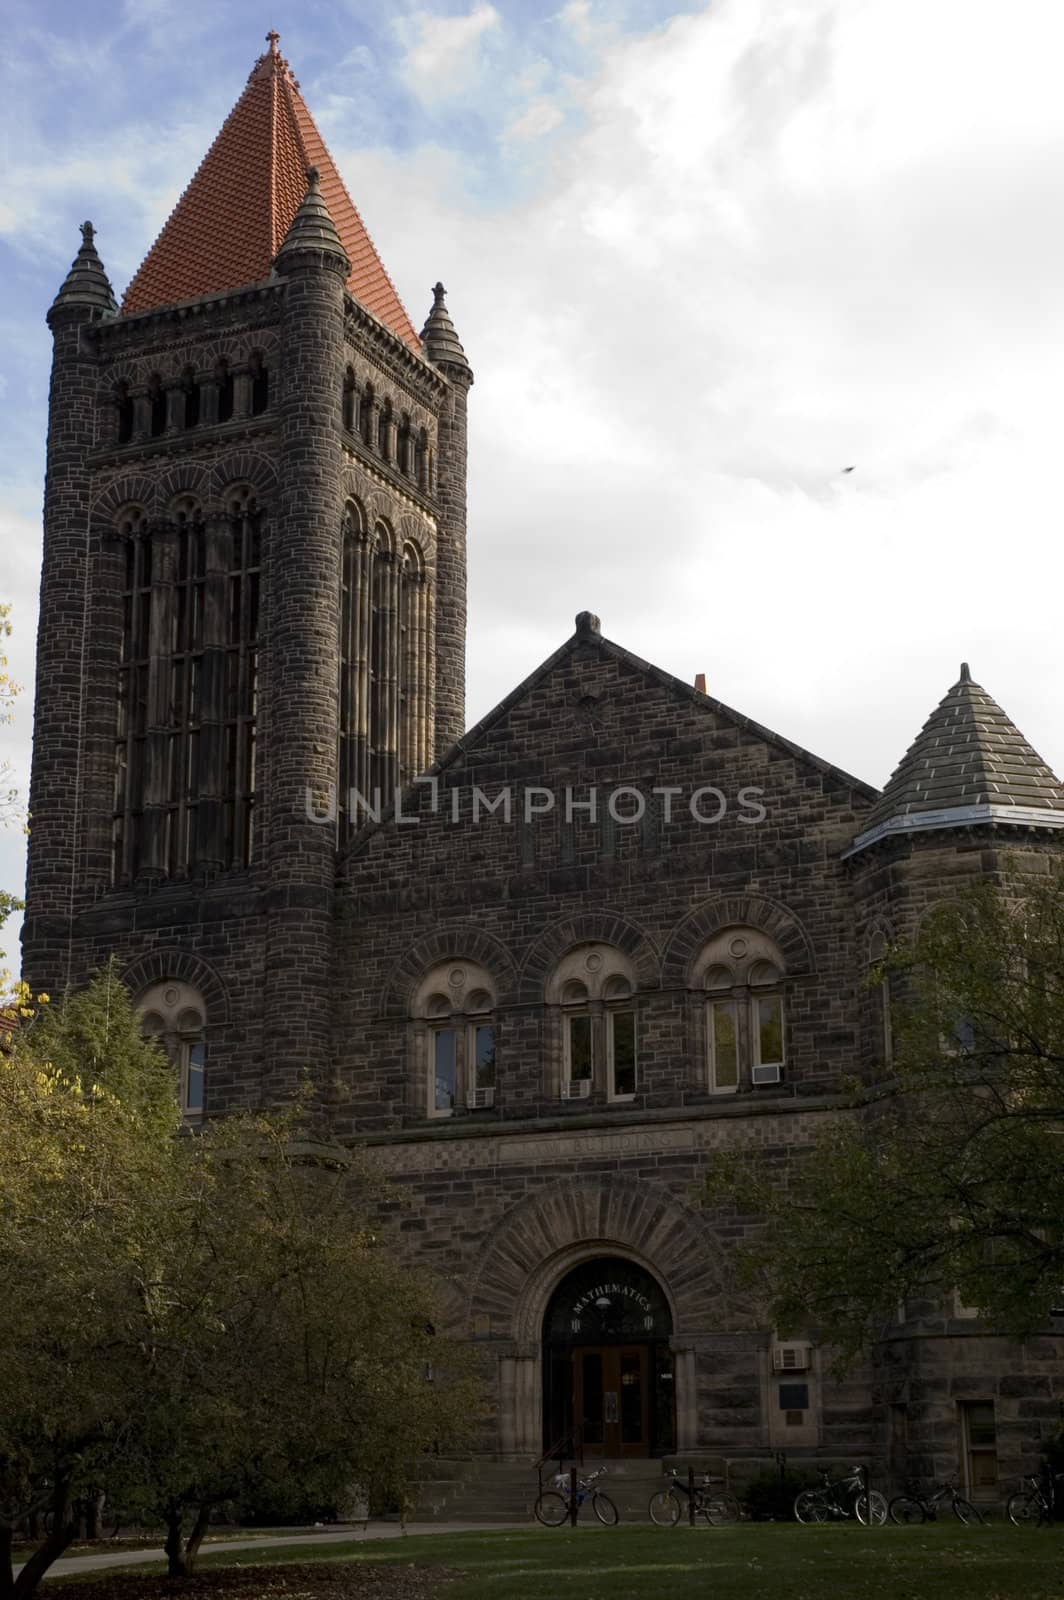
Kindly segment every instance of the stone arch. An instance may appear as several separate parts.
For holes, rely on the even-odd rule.
[[[266,457],[252,450],[245,450],[227,458],[214,469],[212,484],[214,493],[220,500],[239,484],[247,484],[253,489],[261,504],[268,504],[277,491],[276,466]]]
[[[498,1003],[501,1007],[513,1002],[516,986],[516,976],[512,957],[503,943],[472,924],[452,924],[437,929],[418,940],[392,968],[389,981],[383,991],[379,1015],[383,1018],[408,1020],[416,990],[427,972],[439,962],[460,958],[483,966],[495,980]]]
[[[633,963],[638,990],[657,988],[660,980],[660,960],[658,951],[648,937],[630,921],[609,912],[588,912],[572,916],[546,930],[528,951],[521,966],[520,997],[521,1003],[542,1004],[550,975],[556,965],[573,946],[588,943],[615,944]]]
[[[156,480],[146,475],[124,475],[113,480],[100,494],[93,507],[93,516],[103,524],[112,525],[132,505],[138,505],[149,516],[154,512],[157,496]]]
[[[705,945],[724,928],[734,925],[752,927],[768,935],[778,946],[784,958],[789,976],[812,974],[816,969],[815,953],[811,940],[798,918],[781,903],[757,894],[737,894],[713,899],[694,911],[679,924],[666,947],[662,975],[663,988],[672,989],[689,988],[693,982],[694,968]]]
[[[122,979],[134,1000],[153,984],[171,979],[186,983],[199,992],[206,1008],[208,1029],[223,1025],[229,1020],[230,1010],[228,994],[222,979],[214,968],[199,956],[176,948],[158,948],[137,958],[123,970]]]
[[[157,494],[160,505],[171,511],[177,499],[187,496],[193,498],[203,506],[209,501],[211,490],[211,470],[204,465],[189,463],[178,463],[167,470],[158,480]]]
[[[612,1254],[632,1260],[657,1278],[670,1305],[675,1333],[694,1332],[720,1324],[726,1276],[720,1251],[703,1222],[686,1205],[652,1183],[620,1177],[574,1177],[551,1181],[550,1186],[513,1206],[494,1229],[470,1288],[468,1317],[487,1317],[497,1335],[527,1346],[540,1342],[544,1314],[553,1291],[567,1272],[582,1261]]]

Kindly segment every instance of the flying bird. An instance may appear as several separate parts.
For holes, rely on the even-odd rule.
[[[842,473],[845,474],[852,473],[855,469],[853,465],[842,468]]]

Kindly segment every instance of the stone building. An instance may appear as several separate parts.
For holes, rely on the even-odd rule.
[[[553,656],[470,731],[464,726],[466,405],[473,375],[438,286],[421,335],[416,335],[272,36],[232,113],[117,306],[90,228],[48,315],[54,338],[24,966],[32,984],[60,994],[116,952],[147,1021],[175,1058],[188,1119],[285,1098],[309,1069],[335,1134],[369,1146],[397,1184],[389,1222],[406,1249],[441,1275],[452,1325],[485,1349],[493,1388],[484,1454],[523,1465],[578,1426],[586,1457],[720,1459],[747,1470],[775,1455],[872,1462],[878,1473],[957,1471],[988,1497],[1034,1462],[1064,1390],[1057,1338],[1010,1345],[990,1338],[963,1306],[909,1305],[871,1368],[837,1384],[813,1339],[780,1342],[736,1289],[729,1257],[743,1220],[700,1210],[698,1180],[717,1150],[752,1144],[775,1164],[793,1160],[838,1106],[841,1081],[890,1059],[889,997],[865,982],[882,949],[967,881],[1060,846],[1064,792],[1004,714],[964,668],[882,793],[607,640],[589,612]]]

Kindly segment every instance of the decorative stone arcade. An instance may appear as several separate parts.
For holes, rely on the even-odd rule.
[[[550,1299],[543,1326],[543,1396],[544,1450],[551,1450],[564,1440],[582,1448],[585,1457],[613,1458],[660,1456],[675,1448],[675,1408],[673,1355],[669,1345],[673,1321],[664,1293],[655,1279],[638,1264],[615,1256],[588,1260],[565,1275]]]

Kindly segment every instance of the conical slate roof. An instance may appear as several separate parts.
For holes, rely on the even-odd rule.
[[[131,314],[264,281],[304,198],[308,168],[318,169],[322,195],[351,267],[346,286],[353,297],[419,354],[420,341],[300,93],[287,61],[278,51],[278,34],[270,33],[268,52],[258,59],[241,96],[126,291],[121,312]]]
[[[438,366],[452,366],[472,375],[469,363],[445,304],[445,290],[442,282],[437,282],[433,289],[434,303],[422,332],[421,337],[428,359]]]
[[[86,221],[80,225],[82,243],[48,315],[63,306],[74,306],[107,315],[116,315],[117,307],[111,286],[94,243],[95,234],[92,222]]]
[[[966,662],[957,681],[930,717],[890,779],[853,848],[859,849],[886,835],[987,822],[1064,827],[1064,793],[1058,780],[992,697],[972,679]]]

